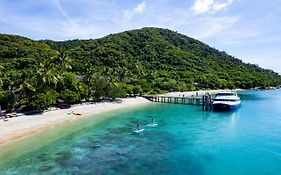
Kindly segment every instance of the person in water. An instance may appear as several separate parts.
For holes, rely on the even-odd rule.
[[[154,124],[154,118],[152,116],[151,123],[152,124]]]
[[[140,122],[137,122],[136,126],[137,124],[137,130],[140,130],[141,124]]]

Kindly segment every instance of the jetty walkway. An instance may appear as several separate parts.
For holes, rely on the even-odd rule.
[[[212,95],[211,95],[208,93],[206,93],[206,94],[202,96],[198,96],[192,95],[187,97],[181,96],[175,97],[177,96],[159,95],[143,95],[141,96],[153,102],[166,103],[170,103],[188,105],[193,105],[202,106],[202,110],[204,111],[208,111],[212,110]]]

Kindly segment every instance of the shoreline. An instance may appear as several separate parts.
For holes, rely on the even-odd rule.
[[[70,108],[66,109],[52,109],[39,114],[29,115],[20,114],[18,117],[9,118],[8,121],[0,120],[0,147],[5,145],[11,142],[19,140],[32,135],[49,129],[63,124],[69,122],[74,122],[74,121],[89,117],[96,117],[96,113],[97,114],[105,112],[109,112],[113,110],[120,109],[137,106],[144,105],[152,102],[142,97],[137,97],[133,98],[122,98],[120,102],[116,101],[112,102],[86,103],[78,104],[74,105]],[[223,90],[200,90],[198,91],[174,92],[167,93],[162,95],[173,96],[189,96],[198,94],[199,96],[203,95],[207,92],[211,94],[216,93]],[[75,115],[73,113],[79,113],[82,115]],[[235,91],[242,90],[240,89],[236,89]]]
[[[66,109],[60,109],[56,110],[46,111],[40,114],[30,115],[21,115],[17,117],[9,118],[8,121],[0,120],[0,147],[5,145],[11,142],[20,140],[32,135],[49,129],[63,124],[69,122],[73,122],[85,118],[92,117],[96,117],[96,114],[107,112],[114,110],[143,105],[150,103],[150,101],[144,98],[140,97],[134,98],[125,98],[121,99],[121,102],[110,102],[90,103],[86,103],[74,105],[70,108]],[[73,112],[82,114],[78,115],[71,114]]]

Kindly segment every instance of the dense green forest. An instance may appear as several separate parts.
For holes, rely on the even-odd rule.
[[[42,109],[54,105],[78,103],[85,100],[89,101],[112,100],[118,97],[124,97],[128,94],[134,94],[145,93],[149,94],[173,91],[183,91],[201,89],[223,89],[264,87],[281,85],[281,76],[270,70],[263,69],[253,64],[247,64],[225,53],[217,50],[199,41],[166,29],[152,28],[144,28],[110,35],[96,40],[74,40],[59,42],[48,40],[35,41],[21,36],[2,34],[0,36],[0,106],[9,112],[16,110],[33,110]]]

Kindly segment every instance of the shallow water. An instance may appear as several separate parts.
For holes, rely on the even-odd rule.
[[[55,128],[50,132],[38,135],[19,142],[13,147],[0,154],[0,174],[104,174],[108,175],[123,174],[148,174],[211,175],[226,175],[247,174],[262,175],[267,174],[274,175],[281,174],[281,90],[274,91],[244,91],[239,94],[242,99],[242,107],[236,111],[228,112],[203,112],[200,107],[175,104],[164,104],[154,103],[148,106],[134,109],[126,109],[103,114],[103,118],[98,120],[89,118],[64,127],[59,129]],[[142,122],[143,133],[134,133],[138,121]],[[154,127],[145,126],[151,121],[151,116],[158,125]]]

